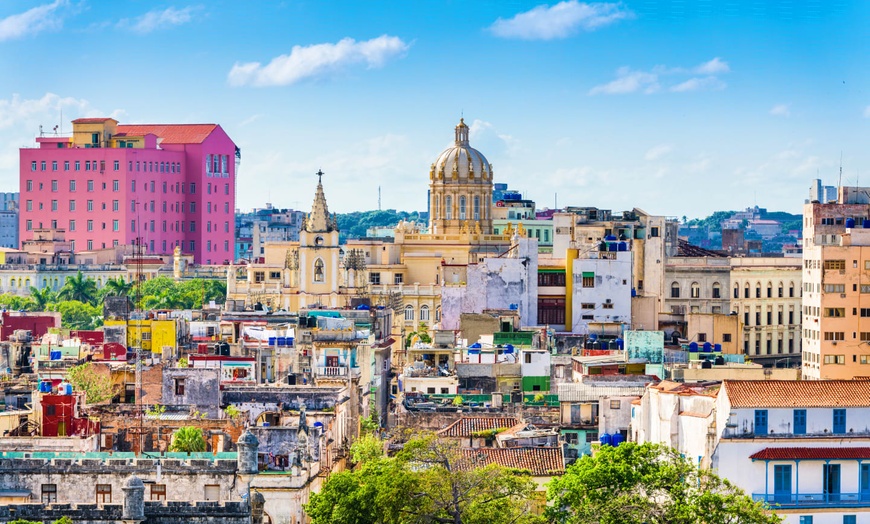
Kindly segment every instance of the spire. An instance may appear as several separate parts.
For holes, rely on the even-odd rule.
[[[322,184],[322,179],[323,173],[321,169],[317,172],[318,182],[315,197],[311,212],[308,216],[305,225],[305,230],[309,232],[329,232],[335,230],[335,225],[329,214],[328,208]]]
[[[460,118],[460,123],[456,126],[455,131],[455,146],[468,146],[469,144],[468,136],[469,130],[468,126],[464,122],[464,118]]]

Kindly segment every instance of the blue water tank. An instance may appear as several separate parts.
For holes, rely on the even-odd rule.
[[[714,352],[720,352],[722,351],[722,347],[721,344],[715,344],[714,347]]]
[[[506,344],[505,346],[506,352],[513,352],[514,348],[515,347],[511,344]]]
[[[855,228],[855,222],[854,218],[847,218],[845,221],[845,227],[848,228]]]
[[[607,434],[608,433],[603,433],[602,435],[601,433],[599,440],[601,445],[604,446],[610,446],[611,444],[611,435]]]
[[[698,352],[698,346],[697,342],[690,342],[689,347],[689,352]]]
[[[597,340],[598,337],[597,334],[591,333],[593,334],[589,334],[588,338],[590,339],[588,340]]]
[[[263,422],[262,425],[262,427],[269,427],[270,425],[270,423],[268,422]]]
[[[712,348],[712,344],[709,342],[704,342],[703,345],[703,351],[706,352],[711,352]]]
[[[58,350],[50,350],[50,360],[61,360],[62,358],[62,352]]]
[[[612,252],[616,252],[618,248],[618,243],[616,242],[610,242],[606,245],[608,246],[608,251]]]
[[[73,393],[73,386],[70,384],[66,384],[66,390],[65,394],[68,395],[72,395]]]
[[[288,340],[284,337],[276,337],[277,340],[276,341],[278,346],[282,346],[282,347],[287,345],[286,340]]]
[[[604,239],[606,241],[616,241],[617,239],[617,237],[613,235],[606,235]]]
[[[50,381],[41,381],[39,385],[39,391],[42,393],[50,393],[52,390],[52,386]]]
[[[870,229],[870,219],[864,219],[862,223],[862,227],[868,229]]]
[[[612,446],[617,446],[621,444],[624,440],[624,438],[621,433],[616,433],[612,435]]]
[[[627,251],[628,251],[628,246],[627,242],[619,242],[618,245],[618,251],[622,252]]]
[[[622,350],[623,348],[624,350],[624,340],[620,338],[617,338],[615,341],[618,349]]]
[[[277,342],[277,337],[269,337],[268,340],[268,345],[271,346],[275,346]]]

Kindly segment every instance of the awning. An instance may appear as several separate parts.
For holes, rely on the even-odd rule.
[[[31,496],[31,490],[0,490],[0,499],[9,498],[26,498]]]
[[[374,345],[373,348],[378,349],[391,347],[395,342],[395,338],[389,337],[384,342]]]
[[[784,447],[780,448],[766,448],[750,456],[752,460],[857,460],[861,459],[870,460],[870,447]]]

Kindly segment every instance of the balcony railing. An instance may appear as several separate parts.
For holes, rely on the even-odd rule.
[[[833,506],[870,507],[870,492],[863,493],[806,493],[776,494],[752,493],[753,500],[764,502],[773,507],[783,507],[781,508],[796,507]]]
[[[338,377],[342,377],[346,376],[349,368],[345,367],[317,366],[317,373],[319,376]]]

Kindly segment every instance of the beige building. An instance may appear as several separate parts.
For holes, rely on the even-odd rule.
[[[838,201],[829,203],[812,202],[804,206],[803,285],[802,315],[803,319],[803,377],[810,379],[846,379],[870,375],[870,221],[870,205],[869,188],[844,187],[839,190]]]

